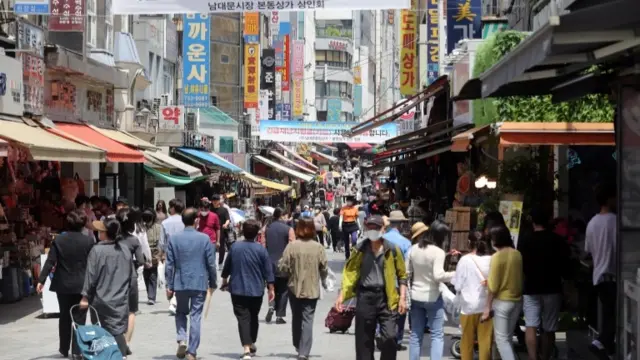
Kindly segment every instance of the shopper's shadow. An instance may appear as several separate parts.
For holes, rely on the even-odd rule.
[[[41,356],[29,359],[27,360],[50,360],[59,359],[61,358],[60,354],[52,354],[54,355]]]

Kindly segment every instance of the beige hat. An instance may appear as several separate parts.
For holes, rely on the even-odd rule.
[[[95,231],[102,232],[106,232],[107,230],[103,221],[98,220],[94,220],[93,222],[92,220],[92,225]]]
[[[422,222],[417,222],[412,226],[411,230],[411,234],[412,234],[411,238],[414,239],[423,233],[429,230],[428,226]]]
[[[408,220],[404,215],[402,211],[398,210],[393,210],[395,211],[391,211],[389,216],[388,219],[390,222],[401,221],[406,221]]]

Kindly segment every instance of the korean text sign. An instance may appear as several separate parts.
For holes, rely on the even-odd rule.
[[[292,116],[295,118],[299,118],[303,116],[304,108],[304,90],[303,86],[304,70],[304,40],[293,40],[293,97]]]
[[[289,121],[260,121],[260,139],[269,141],[286,142],[306,143],[310,142],[323,143],[343,142],[354,143],[359,143],[380,144],[392,138],[397,136],[397,125],[392,123],[385,124],[355,137],[350,138],[344,137],[344,134],[349,132],[354,126],[360,124],[356,122],[346,122],[340,121],[336,122],[312,121],[307,122]]]
[[[482,7],[481,0],[447,0],[447,54],[451,53],[455,48],[456,43],[463,39],[478,39],[482,37],[481,13]]]
[[[262,56],[261,81],[260,90],[266,90],[268,95],[268,120],[275,120],[276,111],[275,106],[275,58],[275,49],[262,49]]]
[[[244,55],[245,53],[244,64],[244,82],[245,86],[244,93],[244,106],[247,110],[251,108],[258,109],[259,87],[259,60],[260,46],[257,44],[245,44]]]
[[[50,8],[51,10],[51,15],[49,18],[49,31],[84,32],[84,12],[85,0],[51,0]]]
[[[439,54],[440,50],[439,21],[438,0],[427,0],[427,85],[432,83],[439,77]]]
[[[282,76],[282,91],[290,91],[289,83],[290,65],[291,60],[290,51],[290,35],[285,35],[283,38],[283,65],[281,70]]]
[[[248,12],[244,14],[244,29],[243,34],[245,43],[259,43],[260,27],[260,14],[257,12]]]
[[[400,61],[400,91],[402,95],[412,95],[416,93],[418,82],[417,76],[418,68],[416,45],[417,33],[417,17],[415,12],[416,0],[411,0],[412,5],[411,9],[401,11],[400,38],[401,36]]]
[[[342,104],[341,99],[328,99],[327,102],[327,120],[328,122],[337,121],[335,122],[340,121],[340,117],[342,108]]]
[[[184,129],[185,110],[184,106],[163,106],[159,108],[160,115],[158,127],[160,131],[183,131]]]
[[[206,14],[189,14],[184,15],[183,24],[184,33],[183,38],[183,81],[183,105],[187,107],[205,107],[211,105],[209,88],[210,78],[210,60],[211,56],[210,37],[210,17]]]

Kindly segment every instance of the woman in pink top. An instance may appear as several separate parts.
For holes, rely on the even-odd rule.
[[[211,209],[211,204],[207,198],[203,198],[200,205],[199,220],[197,230],[209,236],[210,240],[212,244],[216,245],[216,250],[219,246],[219,243],[217,241],[220,237],[220,222],[218,217]]]

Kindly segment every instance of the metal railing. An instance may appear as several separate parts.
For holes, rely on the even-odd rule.
[[[186,147],[195,148],[207,151],[213,152],[215,149],[215,137],[202,134],[195,131],[183,131],[183,146]]]

